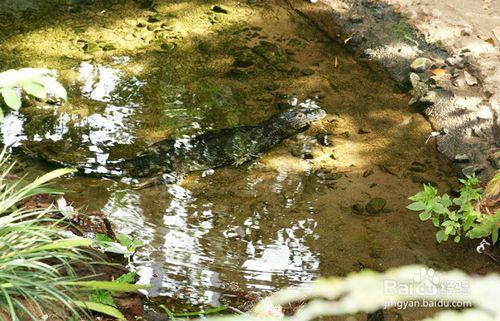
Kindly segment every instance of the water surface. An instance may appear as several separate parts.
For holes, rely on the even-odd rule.
[[[101,210],[108,215],[117,230],[145,242],[131,265],[141,271],[141,281],[153,284],[150,294],[177,310],[185,306],[230,304],[235,289],[265,294],[288,285],[304,283],[322,276],[342,275],[365,268],[380,270],[405,264],[420,263],[442,269],[457,267],[470,272],[480,272],[494,269],[487,260],[476,256],[469,245],[435,244],[433,227],[405,209],[408,196],[418,192],[423,182],[434,182],[445,192],[455,183],[454,170],[436,151],[434,141],[425,142],[432,129],[417,109],[408,106],[408,98],[378,65],[355,58],[343,45],[333,42],[280,1],[168,1],[159,1],[153,6],[137,1],[95,1],[93,5],[85,5],[85,1],[71,1],[62,6],[48,1],[1,1],[2,20],[0,60],[4,69],[29,66],[56,69],[69,92],[70,103],[56,106],[40,103],[8,115],[0,129],[4,144],[28,149],[63,161],[93,164],[98,170],[108,162],[133,156],[150,144],[166,138],[182,141],[209,130],[257,123],[297,102],[309,99],[329,112],[327,119],[316,123],[306,132],[286,141],[258,159],[242,165],[192,173],[176,184],[136,191],[131,188],[132,178],[116,180],[73,177],[61,183],[71,191],[66,198],[92,210]],[[375,196],[387,200],[386,210],[375,217],[357,211]],[[215,4],[223,6],[229,14],[215,13],[210,9]],[[41,162],[31,174],[41,173],[49,168]],[[423,173],[408,170],[416,162],[420,163]]]

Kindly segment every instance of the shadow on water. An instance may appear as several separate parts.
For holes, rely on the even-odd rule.
[[[307,282],[321,276],[342,275],[365,268],[380,270],[404,264],[421,263],[444,269],[455,267],[478,273],[493,268],[488,262],[476,256],[470,246],[453,244],[434,245],[434,228],[405,209],[408,196],[418,191],[423,182],[433,182],[444,191],[454,184],[454,171],[436,151],[433,143],[423,144],[432,129],[418,111],[408,106],[408,99],[378,66],[355,60],[345,48],[331,41],[278,0],[264,3],[219,1],[229,14],[215,13],[209,9],[214,2],[198,1],[157,1],[153,11],[134,1],[95,1],[91,6],[75,0],[55,7],[49,1],[23,2],[28,7],[1,11],[14,32],[2,28],[0,61],[7,67],[33,66],[57,69],[69,91],[70,103],[56,107],[39,104],[8,115],[0,128],[5,145],[17,144],[51,158],[102,165],[109,161],[134,155],[147,145],[168,137],[180,139],[215,129],[258,123],[290,105],[290,100],[313,99],[329,113],[327,119],[315,124],[306,132],[286,141],[257,160],[238,167],[228,167],[189,174],[181,183],[138,191],[131,190],[128,178],[119,181],[76,177],[64,181],[64,186],[73,191],[66,196],[71,200],[107,214],[117,229],[147,243],[136,255],[135,267],[141,267],[141,281],[153,283],[152,295],[163,295],[177,306],[228,303],[235,289],[267,293],[287,285]],[[371,216],[362,208],[373,197],[382,197],[388,202],[385,211]],[[31,19],[45,16],[52,11],[50,19]],[[416,161],[419,172],[409,169]],[[33,174],[47,169],[40,165]]]

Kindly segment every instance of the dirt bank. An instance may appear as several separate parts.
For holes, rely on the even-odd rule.
[[[499,84],[498,53],[500,17],[500,4],[487,1],[481,2],[471,0],[442,2],[399,0],[376,1],[370,0],[323,0],[315,3],[299,0],[289,0],[290,6],[313,21],[331,37],[357,49],[360,56],[381,62],[402,88],[411,89],[413,98],[410,102],[419,106],[432,122],[436,133],[441,132],[436,138],[439,150],[457,163],[464,174],[478,173],[484,180],[491,177],[494,170],[500,166],[498,142]],[[429,58],[429,64],[424,67],[411,70],[411,63],[418,57]],[[410,82],[410,73],[414,72]]]

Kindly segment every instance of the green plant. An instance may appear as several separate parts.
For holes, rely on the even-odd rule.
[[[89,301],[92,302],[110,306],[115,308],[117,307],[114,301],[113,296],[113,292],[106,289],[94,289],[92,293],[89,296]],[[124,274],[118,278],[113,282],[120,284],[120,283],[127,284],[133,284],[137,277],[137,272],[130,272],[125,274]]]
[[[350,274],[343,278],[334,277],[326,279],[320,279],[300,287],[285,289],[277,292],[259,302],[251,312],[239,315],[223,315],[203,318],[207,321],[304,321],[328,319],[327,316],[344,316],[345,319],[359,312],[371,313],[384,308],[403,308],[405,303],[413,303],[424,300],[437,306],[452,307],[451,301],[465,308],[441,311],[423,321],[467,321],[474,320],[489,321],[500,320],[500,306],[497,300],[491,298],[491,292],[500,288],[500,275],[493,273],[486,276],[469,276],[463,272],[457,270],[445,272],[433,271],[431,276],[440,282],[430,284],[432,290],[427,292],[412,291],[408,285],[415,281],[415,277],[431,271],[423,266],[414,265],[394,268],[381,273],[368,270]],[[289,305],[294,302],[302,306],[292,315],[283,316],[282,307]],[[471,291],[460,295],[450,290],[450,284],[458,284]],[[399,291],[388,290],[388,281],[392,284],[401,286]],[[424,284],[428,286],[429,279],[425,279],[416,286]]]
[[[0,73],[0,92],[6,105],[13,110],[19,110],[22,104],[21,100],[22,92],[40,99],[46,99],[50,96],[57,99],[67,100],[67,93],[63,86],[56,80],[54,72],[47,69],[37,68],[23,68],[16,70],[13,69]],[[0,121],[4,118],[3,112],[0,108]]]
[[[74,264],[90,268],[95,262],[88,249],[95,241],[62,233],[61,228],[65,224],[64,219],[57,219],[55,215],[56,207],[42,208],[19,208],[19,203],[29,197],[44,193],[59,193],[59,191],[47,187],[47,183],[53,179],[74,171],[70,169],[59,169],[44,175],[27,184],[22,180],[8,181],[9,173],[14,165],[8,163],[8,158],[3,151],[0,155],[0,226],[0,321],[29,320],[42,320],[49,314],[65,317],[69,314],[76,318],[88,316],[85,310],[94,310],[125,320],[124,316],[117,309],[98,303],[83,300],[91,290],[98,289],[126,292],[135,291],[143,286],[102,281],[82,281],[73,268]]]
[[[480,181],[474,176],[467,176],[466,179],[459,180],[463,185],[459,192],[460,197],[452,198],[446,193],[440,197],[436,188],[430,185],[424,185],[423,189],[424,190],[408,198],[414,202],[406,207],[410,210],[420,212],[419,216],[422,221],[431,220],[434,226],[440,230],[436,233],[436,238],[438,242],[446,241],[452,235],[455,242],[459,242],[464,235],[470,238],[477,238],[491,236],[494,243],[498,240],[498,229],[500,226],[500,214],[498,211],[493,215],[486,215],[477,210],[475,205],[481,200],[483,192],[482,188],[478,187]]]
[[[130,259],[132,255],[136,252],[137,248],[144,245],[142,241],[137,240],[133,240],[126,235],[121,233],[116,236],[117,243],[111,238],[106,235],[97,233],[96,240],[105,252],[110,252],[120,254],[129,259]]]

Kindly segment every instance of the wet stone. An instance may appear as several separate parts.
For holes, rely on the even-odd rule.
[[[316,138],[319,144],[323,146],[330,146],[332,145],[330,135],[327,133],[321,132],[316,135]]]
[[[374,171],[372,169],[368,169],[364,171],[362,175],[362,177],[366,178],[367,177],[372,176],[370,175],[374,174]]]
[[[349,20],[352,23],[359,23],[363,22],[363,17],[360,15],[354,15],[350,17]]]
[[[351,210],[352,208],[352,213],[358,215],[364,215],[364,207],[360,204],[354,204],[353,206],[352,204]]]
[[[484,170],[484,167],[480,165],[469,165],[471,166],[464,167],[462,170],[463,175],[469,176],[477,174]]]
[[[342,173],[338,172],[334,172],[330,170],[326,169],[319,169],[314,172],[314,175],[323,181],[334,181],[339,179],[343,177],[344,176]]]
[[[173,43],[164,43],[160,45],[160,48],[163,50],[169,51],[175,49],[175,44]]]
[[[455,56],[453,57],[449,57],[444,61],[450,66],[454,66],[461,69],[465,67],[464,62],[462,57]]]
[[[315,72],[315,71],[309,68],[305,68],[307,69],[304,69],[301,71],[302,75],[307,76],[313,75]]]
[[[453,160],[456,163],[466,163],[470,162],[470,159],[468,155],[464,154],[456,154]]]
[[[409,169],[410,171],[417,172],[425,172],[427,170],[427,166],[425,164],[418,162],[414,162],[410,165]]]
[[[382,198],[373,198],[365,205],[365,209],[368,214],[372,215],[376,215],[382,212],[384,209],[386,205],[386,200]]]
[[[280,85],[279,87],[279,84],[275,83],[270,83],[272,84],[268,84],[266,87],[267,90],[272,91],[279,89]]]
[[[285,102],[281,101],[283,102],[278,102],[274,104],[274,106],[277,110],[281,112],[286,110],[290,108],[290,104],[287,102]]]
[[[434,90],[430,90],[432,91],[429,91],[423,96],[419,99],[419,102],[426,105],[430,105],[434,104],[438,101],[439,97],[439,94]]]
[[[236,67],[242,68],[246,68],[251,66],[255,63],[251,60],[247,59],[236,59],[233,64]]]
[[[425,72],[427,70],[432,66],[432,63],[428,58],[420,57],[421,58],[417,58],[411,63],[410,68],[413,71],[419,73]]]
[[[211,9],[213,12],[217,13],[228,14],[228,10],[218,5],[214,5]]]
[[[226,74],[227,76],[232,77],[239,77],[247,75],[245,74],[247,73],[243,70],[236,68],[231,68]]]
[[[155,23],[161,21],[162,17],[158,15],[153,15],[155,16],[149,16],[147,22],[150,23]]]
[[[259,101],[268,102],[272,102],[274,98],[275,97],[271,94],[267,93],[260,95],[256,98]]]
[[[413,88],[416,88],[419,84],[421,81],[421,80],[418,74],[412,72],[409,76],[410,82]]]
[[[308,151],[306,151],[301,154],[301,158],[305,160],[309,160],[314,159],[314,155],[310,152]]]
[[[288,65],[283,63],[284,64],[278,64],[275,66],[278,71],[285,72],[290,72],[292,67]]]
[[[88,42],[84,44],[83,47],[84,52],[89,53],[93,53],[101,50],[100,46],[96,43],[92,42]]]
[[[412,182],[417,184],[424,185],[422,184],[429,185],[436,187],[438,186],[434,181],[427,179],[419,175],[415,174],[411,176],[411,178]]]
[[[116,47],[114,45],[110,44],[104,44],[106,45],[102,46],[102,50],[107,51],[112,51],[116,49]]]

